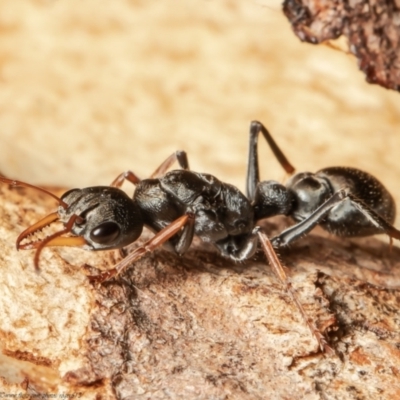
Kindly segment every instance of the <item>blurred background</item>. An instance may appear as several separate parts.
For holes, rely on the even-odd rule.
[[[173,150],[182,149],[188,152],[192,169],[213,174],[244,189],[249,122],[257,118],[267,126],[292,163],[301,171],[315,171],[326,166],[345,165],[359,167],[377,176],[390,190],[400,205],[400,136],[398,131],[400,114],[400,94],[366,83],[352,56],[324,45],[316,46],[301,43],[294,35],[276,0],[161,0],[154,2],[139,0],[100,1],[94,0],[0,0],[0,172],[6,176],[38,184],[74,187],[108,184],[122,171],[129,169],[146,178]],[[284,173],[267,147],[262,145],[262,174],[264,178],[282,180]]]

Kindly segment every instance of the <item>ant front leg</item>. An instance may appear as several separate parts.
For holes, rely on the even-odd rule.
[[[310,331],[317,341],[320,349],[322,351],[332,355],[334,352],[327,342],[325,338],[312,321],[304,309],[302,304],[298,298],[297,293],[292,286],[284,269],[280,262],[272,245],[266,234],[259,229],[258,235],[264,252],[276,276],[300,311]]]
[[[173,222],[159,232],[152,238],[131,253],[118,263],[116,264],[114,268],[95,276],[89,276],[89,280],[94,283],[100,284],[105,281],[106,281],[119,274],[128,267],[141,258],[146,254],[151,252],[162,245],[183,229],[182,236],[188,236],[193,238],[194,224],[194,214],[186,214]],[[188,244],[188,238],[182,240],[182,250],[186,246],[190,246],[191,240]],[[185,227],[189,225],[189,229]]]
[[[188,249],[192,243],[194,235],[195,221],[195,214],[189,213],[188,215],[189,217],[186,223],[181,232],[177,241],[174,245],[174,249],[177,254],[179,255],[183,255]]]
[[[151,174],[150,178],[157,178],[165,174],[165,173],[171,166],[176,160],[180,167],[185,170],[189,170],[189,165],[186,151],[177,151],[172,154]],[[110,186],[120,188],[124,182],[126,180],[135,185],[135,186],[141,182],[141,180],[136,174],[129,170],[118,175],[116,179],[112,182]]]
[[[374,229],[375,232],[367,234],[382,233],[387,234],[390,238],[394,238],[400,240],[400,231],[398,230],[363,202],[351,194],[345,189],[342,189],[337,192],[305,219],[297,224],[285,230],[277,236],[270,240],[275,248],[286,246],[312,230],[317,225],[323,222],[327,225],[331,222],[328,215],[332,208],[350,200],[353,210],[347,209],[346,215],[343,215],[342,225],[347,224],[349,227],[348,233],[351,233],[351,236],[366,236],[367,230]],[[370,223],[370,227],[362,226],[357,227],[357,220],[361,215]],[[350,220],[352,216],[354,221]]]
[[[252,201],[254,200],[257,186],[260,181],[259,172],[258,149],[258,138],[260,131],[269,145],[275,157],[287,173],[290,174],[294,173],[295,169],[287,159],[274,140],[269,132],[264,126],[263,124],[257,121],[251,121],[250,130],[249,134],[250,138],[249,148],[248,165],[246,185],[247,193],[248,198]]]

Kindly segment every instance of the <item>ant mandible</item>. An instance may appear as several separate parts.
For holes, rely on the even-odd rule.
[[[250,128],[250,141],[247,178],[246,184],[248,197],[254,205],[255,219],[259,220],[281,214],[292,217],[297,223],[270,240],[274,248],[286,246],[308,233],[317,225],[331,233],[342,237],[366,236],[383,233],[391,238],[400,239],[400,231],[393,226],[396,212],[396,207],[392,196],[379,180],[367,173],[358,169],[349,167],[331,167],[322,169],[315,173],[303,172],[291,176],[285,186],[273,180],[260,181],[259,174],[258,149],[258,137],[261,132],[278,161],[288,174],[293,174],[295,169],[288,161],[266,128],[259,121],[252,121]]]

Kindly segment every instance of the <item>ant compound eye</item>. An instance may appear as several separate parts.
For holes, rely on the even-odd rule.
[[[113,222],[109,221],[110,222],[105,222],[99,225],[90,232],[90,238],[95,242],[101,244],[111,244],[120,234],[120,229],[119,225]]]

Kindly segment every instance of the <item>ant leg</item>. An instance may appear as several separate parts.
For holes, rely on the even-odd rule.
[[[295,169],[290,163],[286,157],[276,143],[269,132],[262,123],[254,120],[251,124],[250,132],[252,132],[252,129],[256,130],[262,133],[265,139],[269,145],[274,155],[283,168],[286,172],[286,173],[290,174],[294,173]]]
[[[117,275],[142,257],[147,253],[150,253],[163,244],[180,231],[188,223],[192,223],[190,220],[194,218],[194,214],[187,214],[177,219],[159,232],[151,239],[139,247],[118,263],[116,264],[114,268],[95,276],[89,276],[89,280],[95,283],[99,284]]]
[[[174,247],[175,250],[178,255],[183,255],[188,249],[193,241],[195,224],[195,215],[193,214],[188,214],[189,216],[188,220],[182,231],[178,240]]]
[[[219,250],[220,250],[221,254],[237,262],[244,261],[250,258],[256,252],[258,245],[259,240],[258,236],[258,232],[261,228],[258,226],[256,226],[249,235],[235,236],[229,236],[226,238],[215,243]]]
[[[271,243],[266,235],[260,230],[258,234],[263,250],[276,276],[296,305],[301,313],[311,333],[315,337],[322,352],[325,352],[332,355],[334,352],[332,348],[328,344],[324,336],[323,335],[314,324],[311,319],[304,310],[303,306],[298,298],[295,290],[292,286],[281,264]]]
[[[260,181],[259,169],[258,152],[258,137],[259,131],[258,126],[256,121],[252,121],[250,127],[250,136],[249,151],[247,168],[246,189],[246,194],[250,201],[254,201],[257,186]]]
[[[257,251],[258,245],[258,235],[260,228],[259,226],[256,226],[252,231],[250,235],[246,236],[246,238],[239,247],[234,257],[230,256],[237,261],[243,261],[248,259]]]
[[[189,164],[187,156],[187,153],[184,151],[180,151],[178,150],[169,156],[151,175],[150,178],[158,178],[164,175],[174,162],[177,161],[180,167],[184,170],[189,170]]]
[[[271,239],[272,244],[276,248],[288,245],[289,244],[310,231],[317,225],[322,222],[332,208],[348,199],[353,203],[358,212],[360,212],[370,221],[372,225],[376,227],[378,234],[379,232],[386,233],[390,238],[400,239],[400,232],[383,218],[359,199],[349,193],[344,189],[342,189],[337,192],[307,218],[295,225],[285,230],[277,236]],[[360,232],[361,236],[364,232]]]
[[[260,132],[262,133],[276,158],[281,165],[288,174],[292,174],[295,170],[278,146],[267,129],[265,128],[263,124],[257,121],[252,121],[250,127],[250,140],[248,162],[247,178],[246,182],[247,196],[252,201],[255,196],[257,185],[260,181],[259,174],[258,147],[258,137]]]
[[[309,232],[324,219],[331,209],[333,207],[344,200],[347,195],[344,189],[337,192],[330,198],[318,208],[308,217],[302,221],[288,228],[282,232],[277,236],[273,237],[271,240],[273,247],[277,248],[289,245],[292,242],[303,236]]]
[[[131,171],[128,170],[118,175],[110,185],[112,187],[120,188],[124,182],[126,180],[130,182],[136,186],[137,184],[141,182],[141,179],[135,174]]]
[[[189,165],[187,155],[185,151],[176,151],[171,155],[151,174],[150,178],[157,178],[165,174],[169,167],[177,160],[181,168],[185,170],[189,170]],[[118,175],[116,179],[112,182],[110,186],[120,188],[124,182],[126,180],[130,182],[136,186],[141,180],[136,174],[128,170]]]

